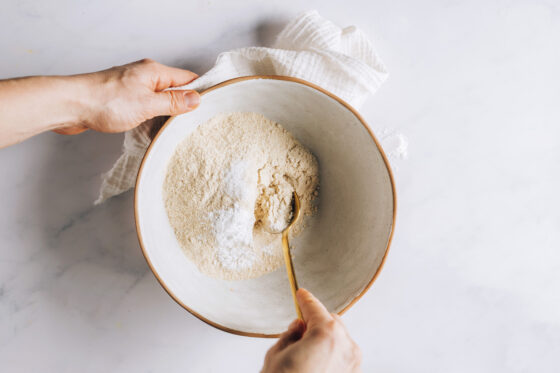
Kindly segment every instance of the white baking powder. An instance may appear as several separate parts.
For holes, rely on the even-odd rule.
[[[254,203],[256,196],[256,188],[251,186],[251,176],[248,172],[248,161],[240,160],[233,163],[225,173],[223,179],[225,195],[232,199],[233,203],[232,207],[209,212],[209,219],[212,223],[212,227],[216,242],[216,258],[219,264],[228,270],[237,271],[249,268],[255,263],[256,257],[252,250],[253,241],[254,209]]]

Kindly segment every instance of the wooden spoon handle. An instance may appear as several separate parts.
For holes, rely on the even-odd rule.
[[[300,320],[304,320],[296,297],[296,291],[298,290],[298,286],[291,256],[290,251],[288,237],[288,230],[285,230],[282,234],[282,242],[284,258],[287,272],[291,288],[292,294],[293,299],[296,310],[297,316]]]

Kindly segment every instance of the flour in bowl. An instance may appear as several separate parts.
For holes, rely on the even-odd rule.
[[[253,278],[274,271],[283,263],[280,235],[268,232],[282,230],[291,219],[292,194],[295,189],[300,198],[302,217],[292,230],[294,236],[301,232],[305,218],[314,214],[313,201],[318,195],[319,175],[317,159],[282,126],[257,113],[232,113],[218,115],[201,125],[178,146],[168,165],[164,186],[164,201],[169,220],[177,238],[186,255],[204,274],[221,279],[232,280]]]

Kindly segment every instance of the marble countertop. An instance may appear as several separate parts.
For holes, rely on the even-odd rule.
[[[355,24],[371,35],[392,76],[366,104],[362,113],[376,133],[385,130],[402,132],[409,139],[408,160],[393,159],[399,198],[398,220],[393,244],[384,270],[372,288],[343,318],[364,353],[363,372],[556,372],[560,363],[560,66],[560,5],[552,1],[405,1],[399,2],[337,1],[256,0],[224,1],[138,1],[49,1],[6,1],[0,14],[0,78],[37,74],[68,74],[96,70],[146,57],[204,73],[220,51],[248,45],[266,45],[291,16],[313,7],[340,25]],[[101,177],[119,154],[123,136],[91,133],[66,138],[48,132],[16,146],[0,150],[0,357],[2,372],[257,372],[272,341],[239,337],[211,328],[181,309],[160,287],[141,256],[134,229],[132,192],[94,208]]]

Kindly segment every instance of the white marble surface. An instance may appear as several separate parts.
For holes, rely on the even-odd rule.
[[[560,365],[560,68],[560,5],[554,1],[404,1],[400,2],[260,0],[227,1],[142,1],[133,6],[124,1],[27,1],[4,1],[0,15],[0,78],[34,74],[66,74],[99,69],[148,56],[169,64],[204,72],[222,49],[267,43],[286,20],[301,10],[313,8],[340,24],[356,24],[372,36],[392,75],[361,112],[377,132],[385,128],[404,132],[410,141],[408,161],[395,161],[399,200],[399,212],[394,243],[383,273],[368,294],[343,318],[364,352],[364,372],[557,372]],[[123,135],[86,134],[67,138],[49,133],[0,151],[0,359],[3,372],[257,372],[272,341],[236,337],[208,327],[177,306],[162,290],[146,266],[135,237],[131,192],[94,209],[93,205],[102,174],[118,155]]]

